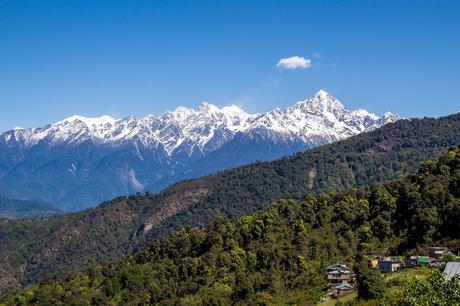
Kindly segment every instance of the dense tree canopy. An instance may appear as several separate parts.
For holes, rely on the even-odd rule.
[[[378,249],[382,252],[405,254],[434,242],[446,244],[455,250],[459,248],[459,226],[457,217],[460,197],[460,150],[455,147],[439,159],[423,162],[416,173],[366,190],[354,188],[345,192],[317,195],[307,194],[300,200],[280,200],[261,212],[231,221],[223,217],[217,217],[205,230],[187,227],[173,233],[161,240],[156,240],[138,254],[103,266],[95,266],[87,271],[73,274],[67,279],[43,282],[6,297],[4,304],[33,304],[46,305],[52,303],[65,305],[76,304],[129,304],[229,305],[236,303],[249,304],[279,301],[280,296],[300,291],[304,293],[303,298],[312,301],[318,300],[325,288],[324,268],[333,262],[344,262],[359,268],[354,259],[356,254],[368,249]],[[362,273],[363,286],[377,282],[375,275]],[[367,299],[378,298],[381,293],[368,291]],[[413,295],[417,295],[417,285],[406,290]]]

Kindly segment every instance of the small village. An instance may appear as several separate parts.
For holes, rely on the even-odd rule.
[[[396,272],[417,267],[421,267],[436,268],[440,269],[444,268],[445,277],[449,279],[456,275],[460,275],[460,256],[455,255],[446,247],[428,247],[426,255],[406,256],[389,256],[369,255],[367,262],[368,268],[373,269],[377,269],[382,273],[389,273]],[[335,299],[354,293],[356,290],[357,277],[353,272],[346,264],[337,263],[326,267],[326,277],[328,286],[328,290],[326,296]]]

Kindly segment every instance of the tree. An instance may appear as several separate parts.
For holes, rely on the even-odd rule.
[[[415,279],[410,282],[395,299],[383,301],[383,305],[394,306],[392,305],[405,306],[430,306],[434,305],[441,306],[456,306],[460,305],[460,277],[457,276],[449,280],[446,280],[442,272],[438,270],[433,270],[427,279],[419,280],[421,279]]]
[[[236,280],[235,288],[234,297],[236,301],[243,300],[247,301],[254,297],[254,289],[249,279],[242,273],[241,273],[237,275]]]
[[[377,270],[367,268],[367,266],[363,260],[358,266],[356,270],[358,279],[358,298],[361,300],[367,300],[378,299],[384,296],[385,292],[385,284],[380,272]]]

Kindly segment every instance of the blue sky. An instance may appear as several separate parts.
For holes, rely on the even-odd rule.
[[[235,104],[250,112],[266,111],[278,107],[283,108],[309,96],[322,87],[351,108],[361,107],[380,114],[388,110],[410,117],[444,115],[460,110],[460,1],[375,1],[289,1],[203,1],[55,0],[0,0],[0,131],[16,126],[33,127],[54,122],[73,114],[96,116],[106,114],[116,117],[131,115],[160,114],[179,105],[197,107],[202,100],[221,106]],[[302,69],[287,69],[277,66],[280,59],[298,56],[312,61]]]

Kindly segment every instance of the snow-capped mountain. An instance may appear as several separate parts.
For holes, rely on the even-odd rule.
[[[156,191],[177,180],[197,176],[259,160],[267,160],[346,138],[381,126],[399,119],[398,115],[386,113],[381,117],[362,109],[351,111],[347,109],[335,98],[321,89],[311,98],[299,102],[283,111],[279,109],[260,114],[249,114],[235,106],[219,108],[203,101],[198,110],[181,107],[158,116],[149,115],[143,118],[130,117],[116,119],[106,116],[95,118],[73,116],[53,124],[38,128],[10,130],[0,136],[0,184],[21,197],[49,201],[63,208],[67,206],[74,210],[84,208],[115,196],[149,189]]]

